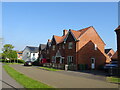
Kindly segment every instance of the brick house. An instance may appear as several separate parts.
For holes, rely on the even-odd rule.
[[[38,59],[41,60],[42,58],[46,58],[46,54],[45,50],[46,44],[40,44],[39,46]]]
[[[120,69],[120,24],[115,30],[117,37],[117,52],[118,54],[117,53],[118,57],[118,64]]]
[[[111,59],[112,57],[115,53],[113,49],[111,48],[109,49],[105,49],[105,52]]]
[[[107,54],[106,55],[104,50],[105,44],[98,34],[94,28],[94,27],[90,26],[92,27],[83,28],[85,29],[77,30],[77,31],[69,29],[70,30],[63,30],[63,34],[64,35],[60,36],[53,35],[52,40],[50,42],[48,41],[50,44],[49,48],[45,48],[46,54],[49,59],[50,59],[51,63],[60,64],[64,64],[72,65],[76,67],[76,69],[80,69],[79,65],[88,65],[86,66],[90,69],[95,69],[99,68],[99,67],[104,65],[106,62],[110,62],[111,60]]]
[[[111,57],[112,61],[118,61],[118,51],[116,51],[112,57],[112,59]]]

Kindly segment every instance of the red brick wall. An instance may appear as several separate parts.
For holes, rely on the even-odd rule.
[[[86,30],[88,31],[84,33],[79,40],[80,40],[78,47],[79,47],[78,50],[84,46],[85,44],[91,40],[92,40],[93,43],[97,44],[97,45],[102,52],[104,52],[104,49],[105,45],[97,34],[97,32],[92,28],[88,29],[90,30]]]
[[[118,63],[120,69],[120,30],[116,30],[117,38],[117,45],[118,57]]]
[[[94,49],[94,43],[91,41],[90,41],[85,45],[77,52],[78,60],[78,64],[86,64],[90,67],[88,68],[91,68],[91,58],[95,58],[95,68],[97,68],[101,65],[104,65],[106,60],[106,58],[103,54],[99,49],[95,50]]]
[[[68,49],[68,46],[69,42],[66,42],[65,45],[65,62],[67,65],[67,57],[69,56],[73,56],[73,62],[76,63],[76,42],[75,41],[71,41],[73,42],[73,48],[72,49]]]
[[[88,64],[90,69],[91,65],[91,58],[95,58],[96,60],[95,66],[97,69],[100,65],[104,65],[108,59],[110,62],[110,58],[105,55],[104,50],[105,45],[104,43],[99,36],[96,31],[92,28],[91,27],[88,31],[83,34],[79,40],[79,43],[78,41],[76,45],[77,49],[76,47],[77,57],[76,55],[78,64]],[[94,50],[95,44],[97,45],[98,49],[96,50]]]

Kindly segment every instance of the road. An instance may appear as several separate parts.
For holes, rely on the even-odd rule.
[[[2,64],[0,63],[0,66],[2,69],[0,70],[0,72],[2,72],[2,79],[0,79],[0,83],[2,83],[2,87],[3,89],[8,88],[13,90],[19,90],[20,88],[25,88],[17,82],[14,79],[10,77],[5,70],[5,71],[4,68],[2,68]],[[2,71],[1,71],[2,70]]]
[[[91,79],[79,76],[80,77],[76,76],[70,75],[59,73],[54,71],[50,71],[42,70],[38,68],[34,67],[28,67],[21,65],[16,64],[12,65],[9,65],[18,71],[30,77],[35,80],[39,81],[48,85],[58,88],[118,88],[118,85],[117,84],[109,83],[104,81]]]

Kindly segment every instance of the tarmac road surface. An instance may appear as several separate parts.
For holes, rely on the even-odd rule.
[[[81,77],[65,74],[59,73],[54,71],[50,71],[42,70],[38,68],[34,67],[29,67],[17,64],[13,64],[15,65],[9,65],[18,71],[32,78],[33,79],[41,82],[54,87],[57,88],[118,88],[118,85],[116,84],[106,82],[101,80],[97,80],[96,78],[96,80],[83,77],[79,76]]]

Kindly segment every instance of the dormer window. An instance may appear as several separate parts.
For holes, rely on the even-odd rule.
[[[73,47],[73,42],[69,42],[68,47],[68,49],[72,49]]]
[[[55,50],[55,45],[53,45],[52,49]]]
[[[97,50],[97,44],[94,44],[94,50]]]

